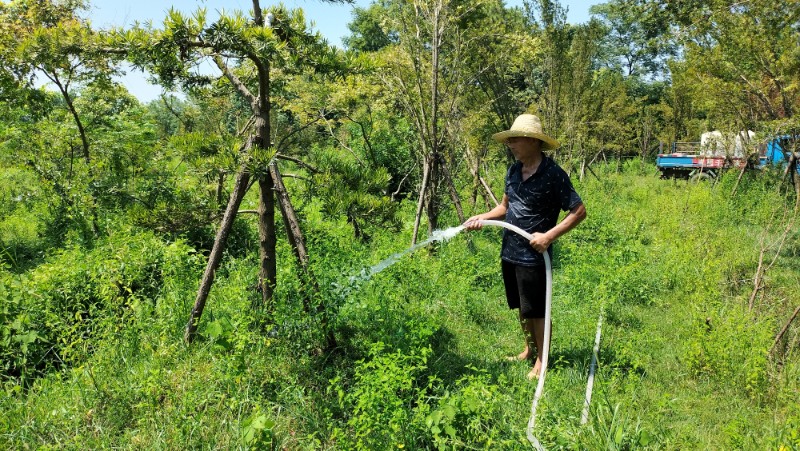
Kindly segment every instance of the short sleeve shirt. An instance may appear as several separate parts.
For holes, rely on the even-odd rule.
[[[522,163],[518,161],[509,168],[505,182],[505,190],[509,203],[505,221],[530,233],[538,232],[543,233],[554,227],[557,223],[560,211],[568,211],[581,204],[582,200],[574,189],[567,173],[548,156],[544,156],[537,171],[526,179],[522,181]],[[544,265],[543,255],[531,247],[527,240],[516,233],[505,229],[502,244],[501,259],[514,264],[531,267]]]

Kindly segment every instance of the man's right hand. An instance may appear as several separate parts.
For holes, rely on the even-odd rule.
[[[480,220],[484,219],[483,215],[475,215],[466,220],[463,225],[466,230],[477,230],[482,228],[483,226],[480,221]]]

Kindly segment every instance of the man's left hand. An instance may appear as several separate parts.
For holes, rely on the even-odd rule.
[[[532,238],[529,243],[537,252],[544,253],[548,248],[553,240],[543,233],[536,232],[532,234]]]

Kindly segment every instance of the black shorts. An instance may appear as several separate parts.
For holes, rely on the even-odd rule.
[[[528,319],[545,318],[546,298],[546,271],[544,266],[532,267],[521,266],[501,260],[502,264],[502,271],[508,305],[510,309],[520,309],[521,317]]]

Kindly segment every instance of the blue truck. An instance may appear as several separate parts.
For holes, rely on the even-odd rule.
[[[733,152],[726,154],[725,152],[709,151],[708,146],[700,142],[676,142],[672,144],[670,154],[658,154],[656,164],[661,174],[661,178],[677,178],[695,180],[705,180],[717,178],[723,169],[750,167],[754,169],[762,169],[769,165],[782,166],[786,165],[796,144],[800,137],[782,136],[767,141],[757,146],[758,154],[757,158],[749,158],[742,152]],[[800,155],[796,153],[795,159],[800,159]]]

